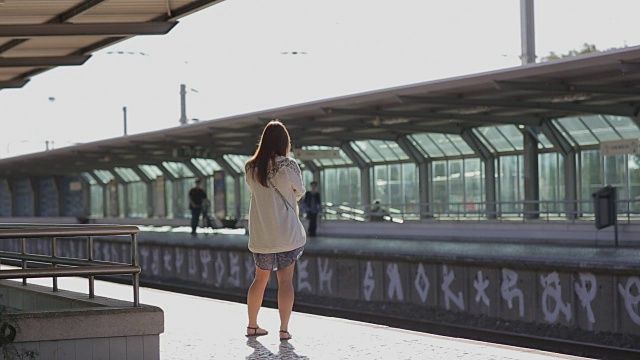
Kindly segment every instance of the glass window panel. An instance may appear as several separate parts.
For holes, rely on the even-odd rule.
[[[511,148],[517,150],[523,150],[524,147],[523,142],[524,142],[522,133],[518,127],[514,125],[504,125],[499,127],[498,125],[497,130],[501,132],[508,142]]]
[[[448,192],[447,190],[448,186],[447,165],[447,161],[435,161],[432,163],[433,175],[432,181],[433,185],[433,193],[434,209],[432,209],[436,216],[444,214],[447,207],[446,203],[448,202]]]
[[[127,187],[128,204],[129,210],[128,217],[137,218],[146,218],[148,214],[147,213],[147,197],[146,184],[139,182],[134,182],[136,183],[128,184]]]
[[[364,159],[368,159],[373,163],[408,160],[409,158],[402,150],[396,142],[376,140],[369,140],[365,141],[357,141],[353,142],[354,148]]]
[[[480,210],[480,205],[484,200],[483,173],[484,168],[481,163],[480,159],[476,158],[464,160],[464,173],[466,212],[472,211],[471,212]]]
[[[515,150],[511,143],[510,144],[500,130],[496,127],[483,127],[482,130],[482,134],[486,140],[487,143],[491,145],[488,147],[494,149],[499,152],[511,151]]]
[[[617,132],[621,135],[623,139],[636,139],[640,138],[640,130],[636,124],[631,118],[627,117],[618,116],[602,115],[602,118],[606,120],[610,124],[614,127]]]
[[[523,199],[523,176],[521,166],[522,160],[522,156],[503,156],[499,158],[500,170],[500,174],[499,178],[500,184],[500,197],[498,201],[502,203],[500,211],[505,214],[514,213],[520,213],[522,210],[521,202]]]
[[[469,155],[474,154],[473,150],[460,135],[454,135],[448,134],[444,136],[446,136],[450,142],[458,151],[460,153],[463,155]]]
[[[124,181],[128,183],[133,182],[137,182],[141,181],[140,177],[131,169],[129,168],[125,168],[118,167],[114,168],[114,170]]]
[[[379,201],[383,204],[387,204],[390,202],[389,195],[388,167],[384,165],[379,165],[373,167],[374,178],[373,179],[374,186],[373,191],[373,197],[372,202]]]
[[[219,171],[223,169],[220,166],[216,161],[212,159],[198,158],[192,158],[191,161],[194,166],[202,173],[209,176],[213,175],[214,171]]]
[[[587,127],[595,135],[599,142],[617,140],[621,139],[620,135],[614,131],[612,127],[602,117],[598,115],[591,116],[581,117],[582,120]]]
[[[239,173],[244,173],[244,168],[246,163],[251,157],[252,156],[241,155],[229,154],[225,154],[227,155],[223,155],[223,157],[229,164],[233,169]]]
[[[463,212],[463,210],[460,206],[465,201],[464,194],[464,181],[463,160],[450,160],[448,163],[449,191],[449,197],[448,201],[450,204],[449,208],[451,212],[458,214]]]
[[[636,214],[640,213],[640,155],[629,155],[628,167],[629,175],[629,200],[632,200],[629,204],[629,211],[636,213]]]
[[[546,149],[550,149],[554,147],[552,143],[549,140],[544,133],[540,132],[537,137],[538,141],[538,147],[541,148]]]
[[[429,157],[433,158],[436,157],[444,157],[444,153],[438,148],[428,134],[416,134],[408,136],[411,142],[418,148],[425,157]]]
[[[194,177],[194,176],[193,172],[186,167],[183,163],[173,162],[164,162],[162,163],[167,169],[167,170],[171,172],[174,177],[179,178],[187,178]]]
[[[437,148],[441,150],[445,157],[458,156],[460,155],[460,151],[457,149],[446,135],[442,134],[433,133],[428,135],[432,140]]]
[[[554,120],[559,123],[578,144],[582,146],[592,144],[596,144],[599,142],[597,140],[579,119],[580,118],[573,117],[569,118],[565,118]]]
[[[538,170],[539,172],[539,194],[541,202],[540,209],[543,212],[562,212],[564,208],[561,202],[564,198],[563,163],[562,157],[557,153],[539,154]]]
[[[90,186],[91,216],[96,217],[103,217],[104,213],[104,207],[103,187],[97,184],[93,184]]]
[[[626,164],[626,155],[617,155],[615,156],[604,156],[604,168],[605,184],[610,185],[617,188],[617,195],[618,199],[628,199],[626,176],[627,165]]]
[[[340,159],[316,159],[312,160],[315,165],[322,168],[325,167],[331,167],[349,165],[353,165],[353,163],[349,157],[341,149],[337,147],[319,146],[303,146],[302,149],[305,150],[338,150],[340,155]],[[301,166],[303,165],[301,162]]]
[[[97,182],[94,177],[90,174],[86,172],[82,172],[84,173],[81,173],[82,178],[90,185],[96,185],[97,183]]]
[[[480,140],[483,144],[484,146],[488,148],[490,152],[494,153],[498,152],[495,146],[491,143],[487,137],[487,135],[491,127],[480,127],[478,128],[473,128],[472,131]]]
[[[138,168],[149,178],[153,180],[154,180],[158,177],[163,175],[162,171],[156,166],[154,165],[138,165]]]
[[[597,150],[580,151],[581,165],[579,169],[578,168],[581,193],[580,196],[581,203],[580,203],[582,211],[593,212],[592,198],[592,194],[604,186],[601,175],[601,159],[600,152]]]
[[[114,176],[111,172],[104,170],[94,170],[93,173],[99,178],[102,183],[108,183],[113,180],[114,180]]]
[[[403,196],[403,207],[402,212],[407,216],[412,216],[419,219],[420,209],[420,200],[417,168],[415,164],[411,163],[406,163],[402,165],[402,170],[403,182],[402,186]]]

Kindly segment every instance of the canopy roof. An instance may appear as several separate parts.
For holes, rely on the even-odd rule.
[[[541,128],[546,136],[545,146],[555,151],[567,153],[581,144],[571,140],[569,132],[550,130],[551,120],[563,118],[565,128],[571,128],[571,122],[583,122],[581,116],[603,115],[631,123],[637,134],[640,99],[640,75],[640,46],[566,59],[387,89],[212,120],[159,131],[127,136],[0,160],[0,177],[78,173],[95,169],[109,169],[170,161],[186,161],[192,158],[216,158],[227,154],[252,155],[264,124],[275,117],[282,120],[289,130],[295,147],[339,147],[346,142],[370,140],[395,141],[409,135],[429,133],[451,136],[464,136],[478,128],[514,125],[534,132]],[[616,127],[616,121],[609,121],[610,126]],[[477,154],[484,158],[491,154]],[[459,149],[464,154],[469,149]]]
[[[81,65],[90,58],[92,52],[137,35],[159,35],[167,33],[175,26],[177,19],[223,0],[173,0],[169,1],[103,0],[57,0],[53,1],[31,0],[2,0],[0,4],[0,90],[6,88],[19,88],[25,85],[32,76],[58,66]]]

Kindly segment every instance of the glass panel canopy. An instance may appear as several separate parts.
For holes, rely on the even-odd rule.
[[[128,183],[131,182],[138,182],[142,180],[140,178],[132,169],[128,168],[116,167],[114,170],[124,181]]]
[[[186,167],[183,163],[173,162],[163,162],[164,167],[175,177],[178,178],[185,178],[194,177],[194,176],[193,172]]]
[[[114,180],[114,175],[108,171],[104,170],[93,170],[94,175],[98,178],[99,178],[100,182],[104,184],[108,183],[113,180]]]
[[[379,140],[366,140],[364,141],[356,141],[352,142],[354,150],[365,160],[370,163],[395,162],[410,159],[402,150],[396,142]]]
[[[454,157],[464,155],[469,155],[474,153],[473,151],[461,136],[449,134],[427,133],[411,135],[410,134],[409,139],[421,152],[426,157],[432,158],[445,157]]]
[[[157,166],[153,165],[138,165],[139,168],[149,179],[154,180],[159,176],[162,176],[162,172]]]
[[[194,158],[190,160],[194,166],[201,172],[206,175],[213,175],[215,171],[219,171],[223,169],[220,166],[216,161],[211,159],[198,158]]]
[[[250,156],[240,155],[231,154],[227,154],[223,156],[223,157],[232,168],[237,172],[241,174],[244,174],[244,167],[246,162],[251,158]]]
[[[303,146],[302,149],[305,150],[338,150],[340,155],[340,159],[330,159],[326,158],[322,159],[317,159],[311,160],[315,165],[322,168],[334,167],[348,165],[353,165],[353,163],[349,157],[338,147],[320,146]]]

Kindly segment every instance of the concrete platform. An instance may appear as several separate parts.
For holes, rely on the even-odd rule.
[[[263,308],[260,314],[260,325],[270,331],[269,335],[253,339],[244,338],[246,322],[246,305],[145,288],[141,288],[140,298],[142,302],[163,308],[165,316],[165,332],[160,336],[161,360],[238,359],[418,359],[506,360],[519,359],[537,360],[560,359],[586,359],[578,357],[455,338],[427,334],[358,322],[299,313],[293,313],[290,329],[294,339],[288,342],[279,342],[278,337],[278,310]],[[125,300],[130,298],[130,286],[96,281],[96,291],[106,296]],[[72,278],[59,279],[61,288],[73,291],[84,291],[87,280]],[[34,279],[34,283],[46,285],[47,281],[42,279]]]

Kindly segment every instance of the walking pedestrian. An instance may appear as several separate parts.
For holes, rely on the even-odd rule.
[[[190,190],[188,194],[189,200],[189,208],[191,211],[191,234],[196,236],[196,230],[198,226],[200,216],[202,209],[203,200],[207,198],[206,192],[201,188],[201,180],[196,178],[195,182],[195,186]]]
[[[320,194],[317,190],[317,182],[313,180],[310,184],[310,190],[306,192],[304,199],[306,210],[306,216],[309,221],[308,230],[308,235],[314,237],[316,236],[317,226],[317,219],[321,209],[321,203]]]

